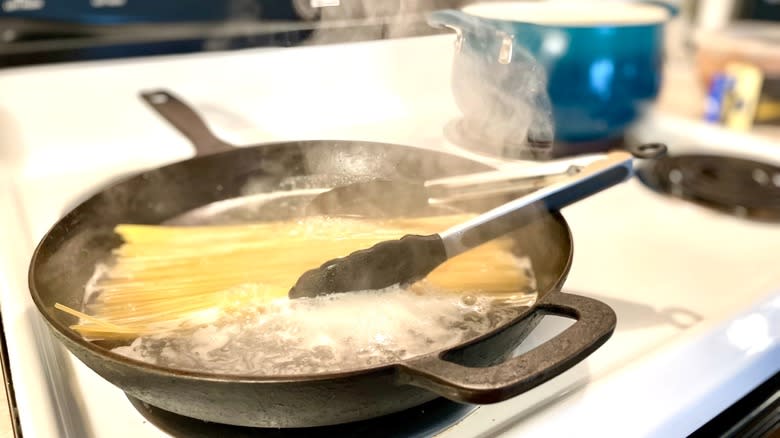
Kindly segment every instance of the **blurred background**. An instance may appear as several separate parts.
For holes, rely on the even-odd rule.
[[[196,0],[160,1],[155,2],[126,0],[1,0],[0,5],[0,68],[35,64],[238,49],[252,47],[284,47],[394,38],[444,33],[446,29],[436,29],[426,23],[425,14],[435,9],[465,7],[468,0],[395,0],[371,2],[359,0],[225,0],[204,2]],[[780,2],[773,0],[680,0],[674,3],[680,10],[679,16],[667,26],[667,80],[658,105],[686,116],[722,124],[734,130],[769,129],[780,121],[780,51]],[[683,94],[669,91],[681,88],[691,91]]]

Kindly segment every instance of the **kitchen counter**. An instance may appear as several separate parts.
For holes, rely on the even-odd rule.
[[[666,64],[663,86],[657,103],[654,108],[654,112],[662,114],[668,117],[677,117],[687,123],[697,123],[721,130],[730,135],[742,135],[760,140],[772,141],[780,143],[780,126],[772,126],[768,125],[754,126],[750,131],[742,132],[727,129],[720,125],[705,123],[701,117],[704,111],[706,91],[698,79],[695,67],[690,58],[677,57]],[[780,153],[780,146],[777,151]]]

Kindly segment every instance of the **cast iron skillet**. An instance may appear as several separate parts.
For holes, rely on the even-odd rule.
[[[235,148],[216,138],[193,111],[166,91],[143,94],[143,98],[193,142],[198,152],[198,157],[142,173],[104,189],[65,215],[42,239],[32,258],[28,279],[33,300],[55,336],[86,365],[130,395],[159,408],[198,419],[233,425],[288,428],[330,425],[367,419],[407,409],[441,396],[464,403],[486,404],[506,400],[549,380],[585,358],[607,340],[615,328],[616,316],[608,306],[592,299],[559,292],[571,264],[572,242],[569,228],[560,214],[554,213],[512,234],[519,251],[533,259],[540,297],[534,307],[517,309],[517,317],[488,334],[444,351],[437,351],[385,366],[327,374],[280,377],[260,377],[207,374],[163,368],[125,358],[109,352],[110,345],[92,344],[67,327],[76,320],[52,308],[57,301],[77,309],[82,307],[84,285],[97,263],[121,242],[111,229],[119,223],[155,224],[213,202],[241,196],[249,185],[257,192],[275,191],[291,177],[330,187],[348,177],[366,175],[391,179],[429,179],[460,173],[488,170],[484,165],[453,155],[388,144],[348,141],[304,141]],[[510,353],[547,313],[575,318],[577,322],[550,341],[518,357],[509,359]],[[265,218],[282,218],[297,214],[296,205],[305,203],[304,199],[262,209]],[[498,199],[460,207],[479,211],[506,200]]]

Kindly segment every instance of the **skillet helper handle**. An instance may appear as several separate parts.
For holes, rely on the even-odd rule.
[[[575,318],[576,322],[551,340],[519,356],[493,366],[481,368],[468,367],[441,359],[442,355],[426,357],[402,363],[398,372],[398,383],[420,387],[457,402],[479,404],[488,404],[504,401],[540,385],[577,364],[606,342],[614,331],[616,324],[616,315],[610,307],[600,301],[576,295],[554,292],[540,302],[534,311]]]
[[[233,150],[235,147],[218,138],[210,129],[200,116],[189,106],[169,91],[162,89],[141,93],[142,99],[191,141],[196,151],[196,156],[203,156]]]

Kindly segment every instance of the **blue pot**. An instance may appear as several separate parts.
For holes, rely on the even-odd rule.
[[[548,2],[475,5],[463,10],[442,10],[431,13],[428,20],[431,25],[452,28],[457,34],[452,82],[454,97],[468,125],[510,143],[523,143],[526,138],[543,142],[552,140],[570,143],[598,141],[619,136],[640,116],[643,109],[657,97],[661,81],[663,58],[664,22],[676,12],[671,6],[648,2],[614,5],[610,8],[634,8],[622,22],[603,23],[586,16],[583,9],[589,3],[579,2],[566,9],[552,10]],[[505,19],[516,14],[527,18],[529,22]],[[582,14],[581,22],[571,24],[572,18]],[[533,23],[534,15],[539,16],[543,16]]]

